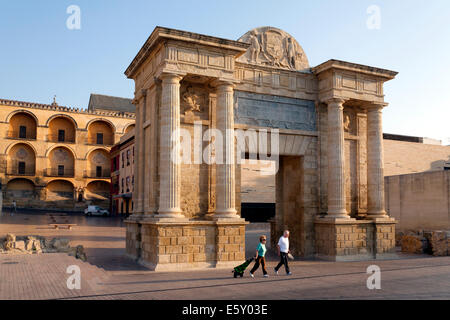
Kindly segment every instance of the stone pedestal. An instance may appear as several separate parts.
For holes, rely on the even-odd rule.
[[[395,227],[396,221],[390,218],[370,220],[336,219],[318,218],[315,222],[315,233],[316,257],[320,259],[332,261],[351,261],[395,258]]]
[[[245,221],[240,219],[221,219],[213,221],[193,221],[177,219],[160,219],[155,216],[154,218],[147,218],[139,221],[127,220],[127,254],[136,259],[143,265],[154,271],[171,271],[208,268],[231,268],[245,261]]]

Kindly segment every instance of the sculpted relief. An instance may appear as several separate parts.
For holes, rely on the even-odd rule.
[[[309,63],[305,54],[302,48],[294,38],[285,32],[279,29],[271,27],[263,27],[261,28],[253,29],[240,38],[238,41],[249,43],[250,47],[245,54],[238,58],[239,62],[269,66],[286,69],[302,71],[309,68]]]
[[[182,95],[182,100],[186,103],[187,107],[188,108],[184,111],[192,111],[201,112],[200,97],[195,93],[193,88],[192,86],[188,86]]]
[[[184,114],[184,120],[194,121],[197,120],[208,120],[208,92],[203,86],[199,86],[188,82],[181,85],[180,94],[180,111],[183,116]]]

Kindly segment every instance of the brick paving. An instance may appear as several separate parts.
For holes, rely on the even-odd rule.
[[[65,254],[17,255],[0,255],[0,299],[197,299],[256,299],[260,300],[271,299],[450,299],[450,257],[442,257],[436,258],[428,256],[400,255],[400,259],[387,261],[343,262],[335,263],[319,261],[296,261],[291,264],[292,276],[276,276],[273,271],[276,261],[269,256],[268,263],[269,278],[263,278],[261,271],[257,271],[254,280],[247,275],[243,278],[234,279],[229,269],[218,270],[212,269],[201,271],[173,272],[156,273],[149,271],[123,256],[125,231],[120,221],[110,220],[88,220],[79,216],[80,225],[71,231],[47,229],[41,217],[32,217],[28,215],[17,215],[13,217],[0,217],[0,236],[7,232],[48,236],[64,236],[71,239],[71,245],[84,244],[88,253],[88,262],[83,262]],[[366,286],[366,267],[376,263],[381,269],[381,290],[368,290]],[[65,272],[69,265],[78,265],[81,270],[81,290],[68,290],[66,283],[70,275]],[[249,252],[253,252],[252,246],[260,233],[268,233],[264,226],[251,226],[247,232]]]

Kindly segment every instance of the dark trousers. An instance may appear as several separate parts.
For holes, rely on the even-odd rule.
[[[280,260],[279,264],[275,267],[275,270],[278,271],[284,263],[286,273],[289,273],[290,272],[288,264],[288,253],[282,252],[280,252]]]
[[[265,259],[265,257],[261,257],[259,255],[255,261],[255,264],[250,273],[254,274],[254,272],[258,269],[261,264],[263,272],[264,275],[267,274]]]

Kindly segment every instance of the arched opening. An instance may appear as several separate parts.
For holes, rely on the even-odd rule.
[[[97,149],[91,152],[90,152],[88,156],[88,160],[87,169],[84,175],[87,178],[110,178],[111,170],[111,164],[109,152],[103,149]]]
[[[23,139],[36,140],[36,134],[37,122],[35,118],[30,114],[26,112],[18,112],[11,117],[9,121],[9,126],[7,134],[7,137],[11,139]]]
[[[72,119],[62,116],[58,116],[54,118],[49,122],[49,131],[47,137],[47,141],[54,142],[75,143],[76,131],[76,127]]]
[[[27,179],[19,178],[11,180],[7,183],[5,195],[5,203],[15,200],[18,207],[26,206],[28,202],[32,200],[35,196],[35,187],[34,183]]]
[[[11,147],[8,152],[7,157],[7,174],[10,175],[35,176],[36,160],[36,155],[34,150],[28,145],[24,143],[18,143]]]
[[[50,177],[74,177],[74,169],[75,159],[73,154],[68,148],[62,147],[57,147],[50,151],[47,162],[47,167],[45,171],[45,176]]]
[[[108,122],[100,120],[96,120],[89,125],[88,130],[88,136],[87,143],[91,145],[114,145],[114,131],[112,127]]]
[[[46,189],[46,196],[47,196],[46,200],[49,201],[54,201],[69,200],[73,201],[74,197],[74,187],[72,183],[68,181],[64,180],[55,180],[48,183]]]
[[[124,133],[127,133],[131,131],[136,127],[134,126],[136,125],[132,124],[127,127],[126,128]]]
[[[86,200],[87,200],[94,204],[99,205],[100,205],[105,208],[109,208],[110,192],[110,183],[103,181],[92,181],[87,185],[85,195]]]

